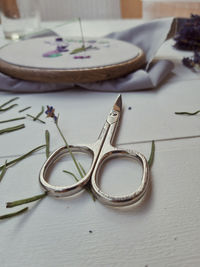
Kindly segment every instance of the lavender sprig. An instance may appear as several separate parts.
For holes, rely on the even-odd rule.
[[[184,57],[182,60],[183,65],[189,68],[194,70],[195,71],[199,71],[200,69],[200,53],[198,51],[194,51],[194,55],[190,57]]]
[[[49,117],[53,118],[54,121],[58,131],[65,144],[76,167],[81,177],[83,178],[84,176],[74,156],[69,146],[67,141],[62,132],[58,124],[58,116],[55,115],[55,109],[51,106],[47,106],[47,109],[45,113],[46,113],[47,117]]]

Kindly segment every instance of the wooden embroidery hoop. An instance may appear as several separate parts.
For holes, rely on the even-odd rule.
[[[145,56],[143,52],[140,48],[128,43],[116,40],[114,42],[119,42],[131,45],[134,50],[137,50],[137,55],[124,61],[113,64],[96,66],[85,67],[69,68],[58,68],[34,66],[26,66],[21,64],[20,57],[16,61],[12,60],[12,57],[9,58],[10,52],[12,56],[12,50],[16,48],[16,44],[20,48],[21,43],[24,47],[25,42],[27,42],[27,46],[25,48],[29,49],[29,45],[31,40],[27,40],[9,44],[5,46],[0,49],[0,71],[14,78],[30,81],[36,82],[59,83],[88,83],[101,81],[119,78],[132,72],[142,66],[145,62]],[[37,38],[43,42],[43,38]],[[23,58],[23,49],[21,55]],[[42,57],[40,52],[38,55]],[[16,52],[17,55],[17,49]]]

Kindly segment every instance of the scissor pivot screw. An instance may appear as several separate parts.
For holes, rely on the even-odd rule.
[[[113,111],[109,114],[112,116],[117,116],[119,114],[115,111]]]

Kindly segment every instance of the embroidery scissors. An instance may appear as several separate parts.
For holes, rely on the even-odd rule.
[[[65,145],[61,147],[51,154],[42,167],[40,171],[39,178],[41,184],[45,190],[47,190],[48,194],[52,195],[56,197],[64,197],[73,195],[81,191],[87,183],[91,182],[91,188],[95,196],[103,203],[112,206],[127,206],[135,203],[141,199],[144,195],[147,190],[149,183],[149,170],[148,163],[146,159],[141,153],[128,149],[120,149],[116,147],[112,146],[113,141],[118,127],[119,126],[120,116],[122,109],[122,98],[120,94],[116,100],[108,116],[99,136],[97,140],[94,144],[80,145],[71,145],[69,146],[72,152],[82,152],[91,154],[93,159],[91,166],[87,174],[80,180],[73,185],[65,186],[59,186],[51,185],[48,181],[47,174],[53,164],[63,155],[69,152]],[[120,196],[116,196],[110,195],[102,191],[99,185],[100,177],[100,171],[106,161],[118,157],[125,157],[134,160],[138,160],[142,166],[143,170],[140,187],[135,191],[129,194]]]

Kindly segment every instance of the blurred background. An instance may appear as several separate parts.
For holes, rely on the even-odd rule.
[[[76,17],[80,17],[84,19],[105,19],[110,18],[114,19],[121,18],[140,18],[149,19],[163,17],[174,16],[185,17],[189,17],[191,13],[200,14],[200,0],[160,0],[56,0],[38,0],[41,12],[41,17],[43,20],[62,19],[70,19]]]
[[[200,0],[190,0],[188,1],[180,0],[115,0],[50,0],[31,0],[37,2],[40,12],[42,20],[65,20],[77,17],[81,17],[83,19],[103,19],[136,18],[140,18],[149,19],[170,16],[189,17],[191,13],[198,14],[200,13]],[[0,4],[4,6],[4,10],[6,8],[8,12],[12,13],[12,9],[16,12],[16,2],[19,0],[0,0]]]

